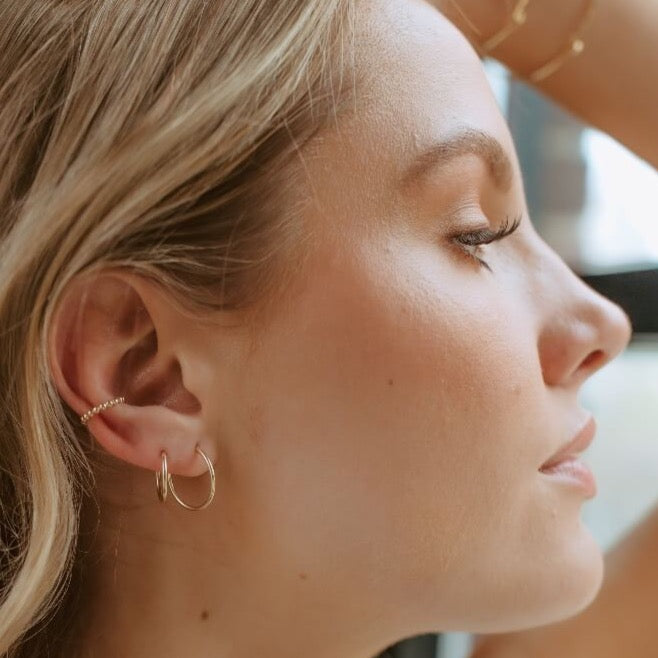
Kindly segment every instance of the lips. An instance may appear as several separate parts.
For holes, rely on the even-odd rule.
[[[564,462],[574,461],[578,455],[587,449],[593,440],[596,432],[596,422],[591,415],[586,422],[571,441],[566,444],[540,467],[540,471],[547,471]]]

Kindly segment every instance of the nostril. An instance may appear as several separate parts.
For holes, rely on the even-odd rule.
[[[581,364],[581,368],[592,370],[596,369],[602,365],[606,361],[606,356],[604,351],[599,349],[593,351],[583,360]]]

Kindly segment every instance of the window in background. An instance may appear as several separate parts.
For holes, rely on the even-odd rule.
[[[582,134],[581,145],[584,159],[588,163],[585,212],[579,227],[583,271],[592,273],[653,268],[658,267],[658,174],[655,169],[603,133],[589,129]]]

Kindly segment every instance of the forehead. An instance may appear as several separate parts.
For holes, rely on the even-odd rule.
[[[489,134],[500,141],[511,154],[513,148],[507,127],[499,110],[479,59],[462,34],[434,8],[423,0],[367,0],[357,3],[352,47],[354,52],[355,80],[353,111],[342,121],[336,134],[346,151],[343,156],[352,155],[369,168],[378,159],[378,171],[383,175],[383,166],[391,176],[401,176],[414,157],[437,142],[447,140],[464,131],[477,131]]]
[[[465,89],[488,87],[479,58],[461,33],[440,13],[424,0],[368,0],[357,6],[353,44],[357,74],[360,84],[359,95],[362,101],[373,100],[388,92],[396,102],[413,101],[417,104],[430,99],[439,116],[444,111],[448,117],[451,104],[463,98]],[[399,91],[414,92],[406,97],[396,96]],[[433,95],[437,92],[442,93],[439,98]]]

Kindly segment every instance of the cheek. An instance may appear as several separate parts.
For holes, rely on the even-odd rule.
[[[488,527],[499,533],[501,503],[508,504],[520,479],[526,482],[531,476],[527,426],[537,405],[537,376],[527,332],[511,327],[513,316],[501,308],[502,301],[467,288],[447,269],[433,279],[434,266],[423,267],[423,255],[417,253],[384,268],[344,262],[321,267],[289,323],[269,335],[267,364],[259,363],[259,376],[265,388],[259,396],[263,404],[262,439],[257,452],[258,485],[263,493],[263,523],[276,517],[277,537],[305,555],[345,552],[345,565],[359,558],[367,562],[386,545],[386,560],[426,574],[440,563],[449,564]]]

